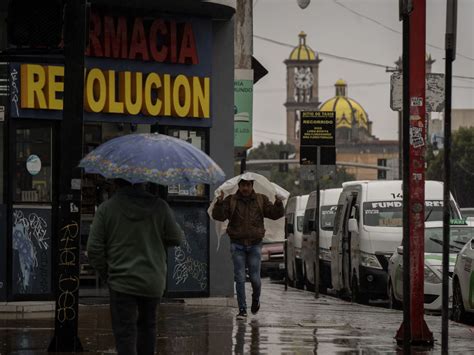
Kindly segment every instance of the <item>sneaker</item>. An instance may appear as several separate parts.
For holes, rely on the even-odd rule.
[[[236,318],[239,320],[241,320],[246,319],[247,315],[247,311],[245,310],[240,310]]]
[[[259,300],[252,300],[251,311],[253,315],[257,314],[260,308],[260,304]]]

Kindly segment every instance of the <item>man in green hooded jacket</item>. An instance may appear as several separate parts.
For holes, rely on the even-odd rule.
[[[165,201],[147,192],[140,186],[127,184],[122,181],[122,187],[108,200],[99,206],[94,218],[87,245],[88,258],[90,263],[97,271],[102,279],[108,282],[110,293],[110,304],[113,329],[118,355],[154,354],[156,335],[156,308],[164,292],[167,272],[166,257],[166,248],[179,245],[183,239],[183,232],[177,224],[172,211]]]

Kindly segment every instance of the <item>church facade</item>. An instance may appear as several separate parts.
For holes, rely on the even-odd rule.
[[[295,146],[298,157],[300,140],[300,112],[305,110],[336,111],[336,157],[338,165],[346,167],[347,172],[355,175],[357,180],[393,179],[398,178],[398,140],[379,140],[372,132],[372,122],[362,105],[348,96],[348,85],[344,80],[340,79],[335,82],[335,96],[320,103],[319,98],[319,65],[321,61],[318,54],[306,44],[306,34],[302,32],[299,35],[299,44],[292,51],[288,59],[284,61],[287,68],[287,98],[285,105],[287,112],[287,142]],[[387,171],[374,168],[367,168],[366,166],[385,166],[391,168]]]

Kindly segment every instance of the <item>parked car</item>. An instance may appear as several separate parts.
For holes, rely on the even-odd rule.
[[[343,183],[343,190],[340,195],[337,212],[335,217],[331,248],[331,271],[333,289],[343,297],[350,296],[355,302],[366,303],[371,299],[386,299],[388,286],[388,265],[389,259],[402,241],[403,208],[402,187],[402,181],[356,181]],[[428,180],[425,184],[425,221],[441,221],[443,217],[443,182],[433,181]],[[450,207],[451,218],[460,219],[461,215],[456,202],[451,194]]]
[[[463,248],[460,251],[457,257],[454,269],[453,284],[453,310],[452,314],[453,320],[460,322],[467,321],[469,318],[474,319],[474,239],[471,235],[471,240],[465,244]]]
[[[332,234],[339,196],[342,190],[341,188],[320,190],[320,200],[318,204],[317,199],[317,192],[313,191],[309,196],[305,211],[303,222],[302,254],[303,268],[303,276],[307,289],[314,290],[315,279],[316,255],[315,251],[316,247],[316,230],[319,228],[319,280],[319,291],[324,293],[328,288],[332,288],[331,279],[331,256],[330,251]],[[316,207],[319,203],[319,226],[316,226]]]
[[[284,278],[285,267],[284,260],[284,240],[276,241],[268,241],[264,240],[262,245],[261,272],[262,277],[268,276],[272,279],[276,280],[280,280]]]
[[[285,211],[287,235],[287,258],[286,256],[288,282],[291,286],[299,288],[304,288],[304,284],[301,255],[303,224],[304,214],[309,195],[305,195],[301,196],[294,196],[289,199]]]
[[[425,225],[425,237],[424,244],[425,248],[424,259],[424,309],[432,311],[441,311],[442,303],[442,263],[443,241],[443,224],[440,220],[435,222],[427,222]],[[403,300],[403,247],[399,246],[390,259],[388,267],[388,276],[389,274],[388,286],[389,308],[400,308]],[[474,236],[474,227],[467,224],[465,225],[450,225],[450,240],[449,273],[451,279],[457,255],[462,246]],[[450,305],[452,300],[452,288],[450,283],[449,289]]]

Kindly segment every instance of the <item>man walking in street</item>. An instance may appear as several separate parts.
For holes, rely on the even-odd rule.
[[[260,276],[262,240],[265,235],[264,218],[276,220],[284,216],[284,208],[281,197],[275,195],[275,204],[271,203],[267,196],[255,192],[253,188],[253,181],[241,179],[238,184],[238,190],[235,194],[228,196],[224,199],[223,191],[217,200],[212,212],[212,218],[219,221],[229,220],[227,232],[231,240],[231,251],[234,267],[234,278],[239,308],[238,319],[244,319],[247,315],[247,309],[245,292],[246,266],[248,269],[253,292],[251,310],[254,315],[259,311],[260,305],[261,281]]]
[[[109,285],[112,325],[118,355],[151,355],[155,353],[156,331],[156,310],[164,291],[167,272],[166,257],[166,247],[179,245],[183,238],[183,232],[177,224],[172,211],[166,202],[147,192],[139,185],[131,185],[122,180],[118,180],[121,186],[113,197],[100,205],[95,215],[87,245],[88,258],[90,263]]]

